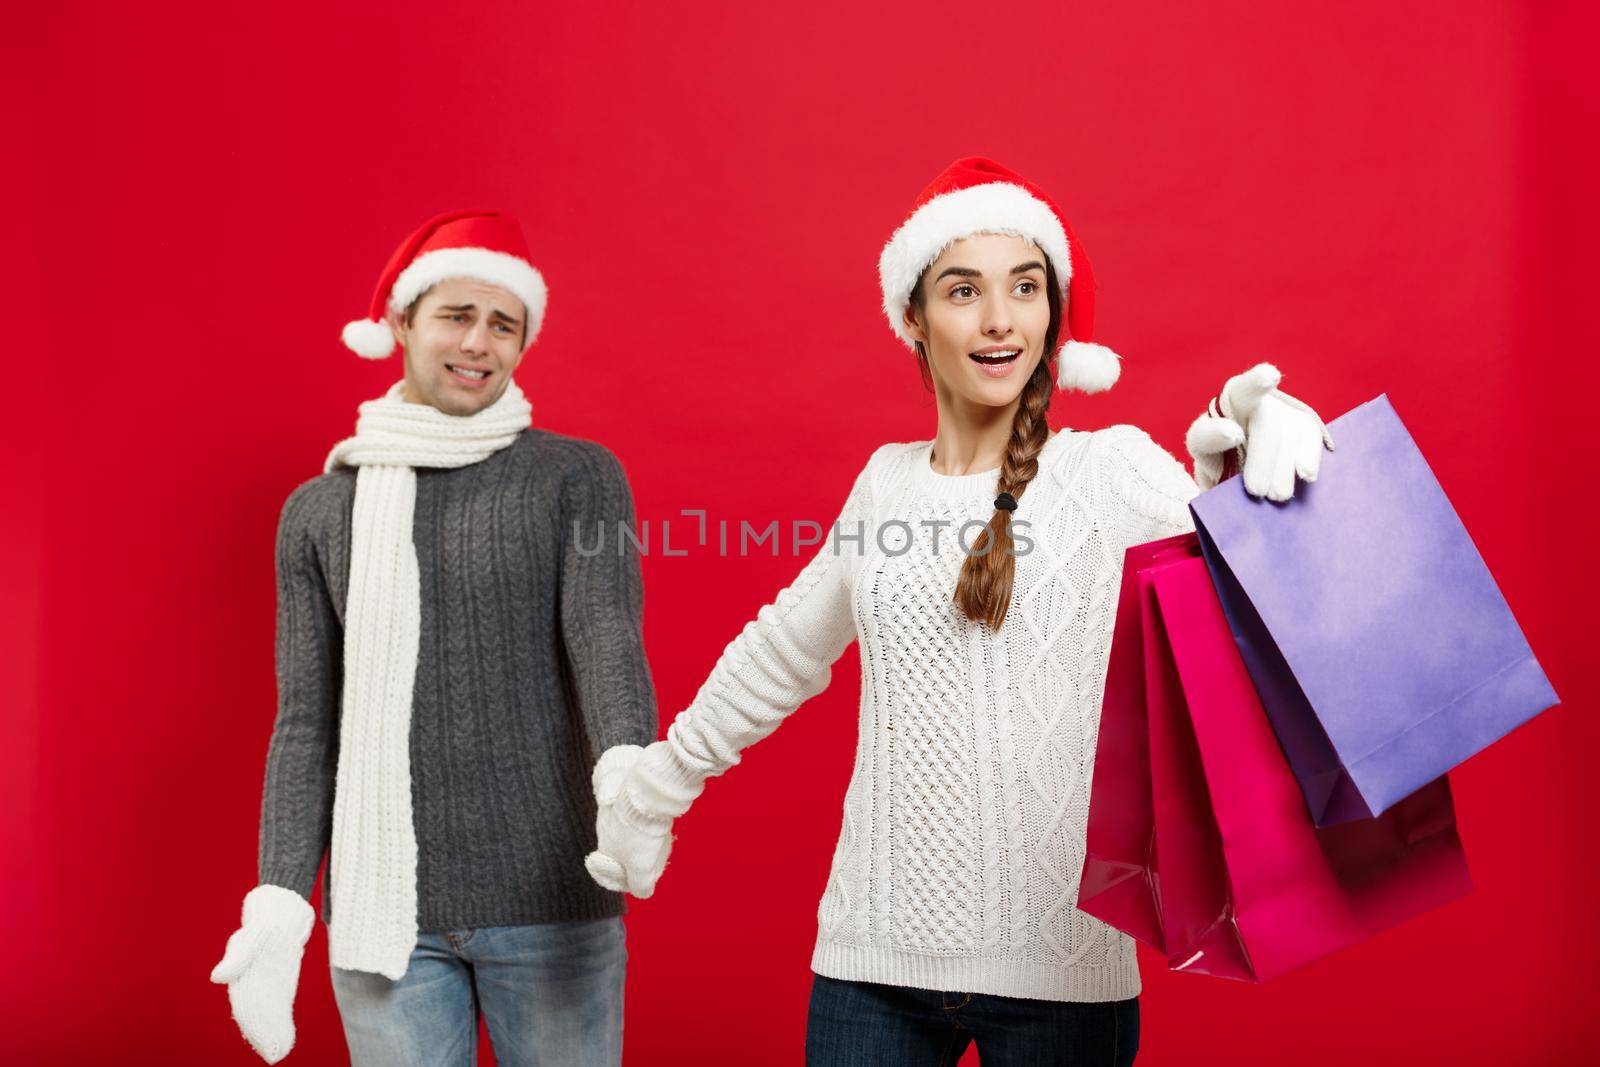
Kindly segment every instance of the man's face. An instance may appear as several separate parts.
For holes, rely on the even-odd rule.
[[[521,301],[505,289],[472,279],[458,278],[441,281],[419,299],[408,325],[404,312],[391,313],[389,322],[404,350],[405,374],[404,398],[409,402],[427,404],[449,415],[472,415],[492,404],[503,394],[522,356],[527,317]]]

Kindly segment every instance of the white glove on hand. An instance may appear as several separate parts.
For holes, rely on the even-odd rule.
[[[209,975],[212,982],[227,984],[233,1016],[246,1040],[268,1064],[277,1063],[291,1051],[295,1038],[292,1010],[305,945],[315,920],[315,911],[297,892],[275,885],[259,885],[244,897],[241,927],[229,938],[224,956]]]
[[[636,807],[632,786],[640,771],[640,762],[647,750],[637,745],[617,745],[605,751],[597,762],[592,778],[597,807],[597,849],[586,856],[585,865],[593,879],[604,888],[630,894],[641,899],[650,897],[665,867],[672,844],[671,818],[647,814]]]
[[[1243,450],[1245,430],[1232,420],[1221,416],[1216,407],[1216,402],[1212,401],[1208,412],[1198,417],[1191,425],[1186,435],[1186,447],[1193,461],[1195,481],[1202,490],[1210,490],[1222,480],[1225,470],[1225,459],[1228,453]]]
[[[1321,418],[1308,405],[1277,389],[1282,374],[1271,363],[1261,363],[1227,381],[1217,403],[1190,427],[1187,444],[1195,462],[1196,480],[1205,489],[1220,479],[1224,454],[1231,448],[1242,448],[1244,485],[1249,494],[1283,503],[1293,496],[1296,476],[1309,483],[1317,480],[1323,448],[1333,451],[1334,444]],[[1236,429],[1230,431],[1225,424],[1231,422]]]

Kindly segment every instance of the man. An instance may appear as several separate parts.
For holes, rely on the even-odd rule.
[[[382,398],[362,404],[355,436],[333,448],[324,474],[297,487],[283,508],[277,535],[277,717],[269,748],[260,827],[259,882],[211,980],[228,984],[233,1013],[246,1039],[270,1063],[283,1059],[293,1045],[292,1000],[314,915],[307,901],[327,851],[322,914],[328,925],[333,987],[355,1065],[474,1064],[480,1004],[500,1064],[615,1064],[620,1062],[624,958],[621,896],[597,887],[583,872],[595,820],[589,772],[598,754],[617,744],[648,744],[656,734],[655,695],[642,647],[640,563],[619,529],[634,524],[630,487],[616,458],[601,445],[530,427],[530,407],[511,376],[540,328],[547,294],[515,219],[497,213],[457,212],[431,219],[396,251],[379,282],[369,319],[345,327],[344,343],[368,359],[404,353],[404,378]]]

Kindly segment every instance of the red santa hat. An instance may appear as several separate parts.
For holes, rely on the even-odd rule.
[[[912,292],[923,272],[954,241],[979,233],[1003,233],[1024,237],[1037,245],[1053,266],[1066,310],[1057,377],[1059,387],[1091,393],[1110,389],[1120,374],[1120,358],[1113,350],[1092,342],[1095,290],[1091,265],[1061,211],[1043,190],[1018,174],[985,157],[960,158],[944,170],[919,195],[911,213],[882,250],[879,266],[884,311],[894,332],[909,346],[915,345],[903,322]]]
[[[340,334],[344,344],[363,358],[380,359],[391,355],[398,344],[384,317],[390,311],[400,312],[431,287],[449,278],[470,278],[506,289],[523,302],[527,323],[524,346],[532,345],[543,320],[548,292],[540,272],[532,266],[521,226],[511,214],[490,211],[453,211],[434,217],[409,236],[393,254],[378,281],[367,318],[348,323]]]

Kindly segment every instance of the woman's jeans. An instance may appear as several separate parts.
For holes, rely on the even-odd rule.
[[[807,1067],[954,1067],[970,1043],[976,1042],[983,1067],[1124,1067],[1133,1063],[1139,1040],[1138,998],[1106,1003],[1060,1002],[970,993],[940,992],[814,976],[806,1033]]]
[[[625,961],[624,928],[620,918],[587,921],[489,927],[420,934],[405,974],[397,983],[377,974],[331,968],[332,981],[353,1067],[473,1067],[476,1063],[479,1010],[484,1015],[497,1063],[504,1067],[616,1067],[621,1061]]]

